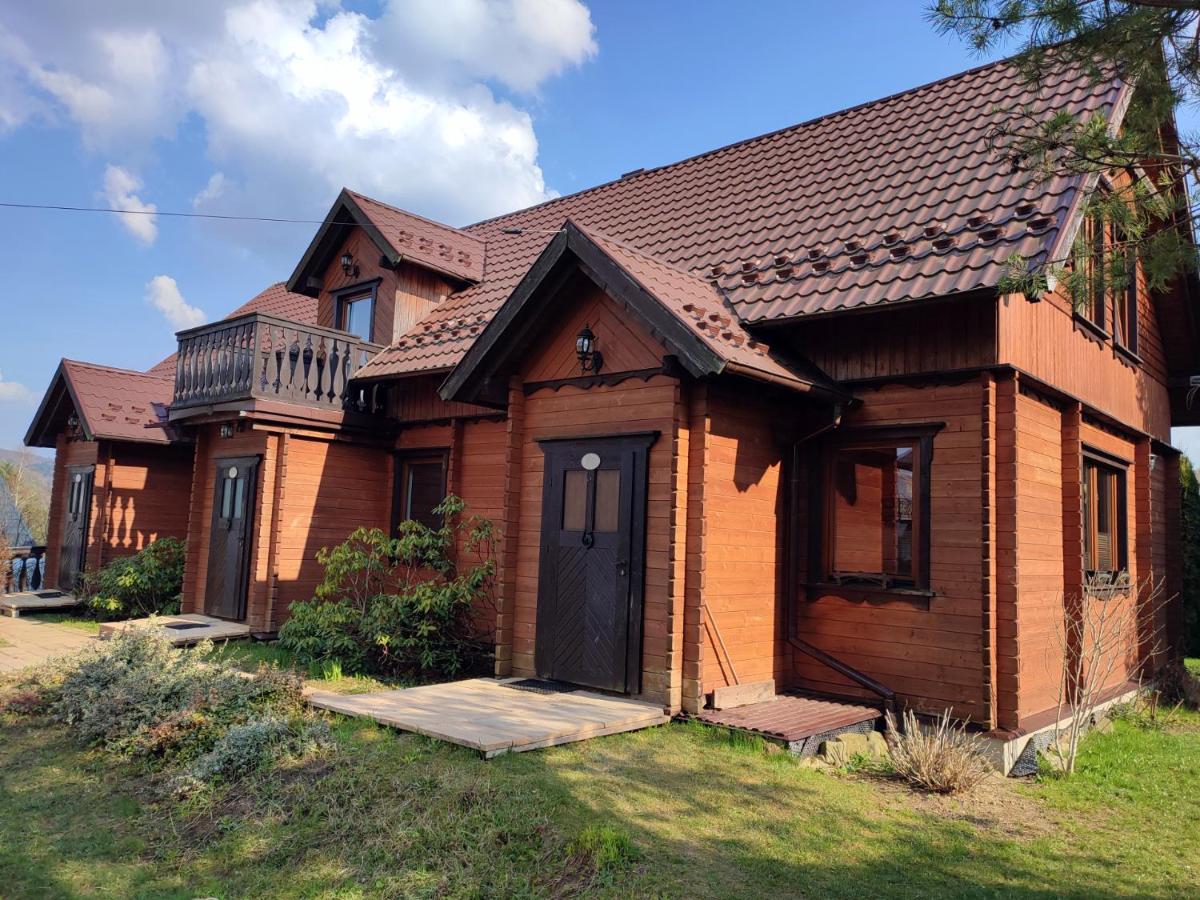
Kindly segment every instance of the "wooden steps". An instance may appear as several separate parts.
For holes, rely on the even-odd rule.
[[[778,696],[771,700],[725,710],[703,710],[693,718],[706,723],[754,734],[785,745],[794,752],[808,754],[816,751],[817,740],[841,731],[870,731],[882,714],[879,708],[864,704],[836,700],[809,693],[794,692]]]

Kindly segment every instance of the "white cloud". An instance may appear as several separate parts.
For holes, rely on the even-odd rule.
[[[589,10],[577,0],[388,0],[379,31],[380,54],[397,66],[414,72],[450,78],[466,76],[497,80],[518,91],[533,91],[544,81],[571,66],[583,64],[598,52]]]
[[[567,68],[581,64],[597,52],[590,15],[580,0],[386,0],[377,18],[344,9],[342,0],[214,0],[198,4],[165,4],[154,0],[82,5],[65,0],[42,0],[38,4],[18,5],[0,29],[0,78],[11,68],[17,88],[0,89],[0,127],[18,127],[38,104],[77,126],[87,147],[127,161],[141,161],[189,115],[199,116],[216,174],[193,201],[205,211],[320,215],[341,185],[352,186],[418,212],[459,224],[551,197],[543,180],[533,122],[526,110],[493,94],[492,83],[528,93]]]
[[[134,237],[144,244],[149,245],[155,242],[157,235],[156,213],[157,209],[156,204],[144,202],[137,193],[143,186],[141,180],[127,170],[116,165],[109,165],[106,169],[104,179],[104,195],[111,209],[129,210],[131,214],[119,215],[118,220]]]
[[[29,404],[35,399],[31,390],[22,383],[5,380],[2,372],[0,372],[0,403],[12,403]]]
[[[173,329],[177,331],[202,324],[208,319],[202,310],[189,304],[182,295],[176,282],[172,277],[165,275],[157,275],[146,284],[145,293],[147,302],[161,313]]]
[[[209,179],[205,186],[193,199],[193,206],[199,208],[223,196],[226,188],[226,179],[224,173],[216,172]]]

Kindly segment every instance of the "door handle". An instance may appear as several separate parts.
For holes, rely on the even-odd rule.
[[[623,578],[628,576],[628,561],[624,560],[620,560],[617,564],[617,572],[618,576]]]

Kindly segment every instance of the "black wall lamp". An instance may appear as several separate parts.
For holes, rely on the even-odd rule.
[[[341,256],[340,263],[345,275],[350,276],[357,276],[359,270],[351,253],[348,251]]]
[[[599,373],[603,364],[603,358],[601,353],[595,349],[596,343],[596,336],[591,330],[589,325],[585,325],[578,335],[576,345],[577,356],[583,373]]]

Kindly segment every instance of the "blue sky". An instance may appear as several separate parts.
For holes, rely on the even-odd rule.
[[[401,0],[313,4],[306,0],[213,0],[212,4],[84,3],[48,1],[0,11],[0,201],[90,206],[152,204],[158,209],[321,219],[342,182],[401,206],[458,224],[605,181],[633,168],[658,165],[926,82],[987,61],[932,31],[920,2],[797,3],[793,2],[556,2],[536,22],[522,21],[527,2],[484,6],[480,0]],[[0,447],[16,447],[60,356],[141,369],[170,353],[177,325],[221,316],[271,282],[286,278],[316,227],[304,224],[231,224],[164,218],[127,223],[112,215],[0,209],[0,254],[9,283],[1,302],[8,324],[0,351]],[[1200,428],[1175,440],[1200,459]],[[332,100],[320,91],[324,78],[346,85]]]

